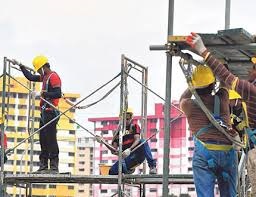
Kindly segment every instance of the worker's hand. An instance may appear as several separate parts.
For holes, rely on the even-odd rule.
[[[125,150],[124,150],[122,154],[123,159],[129,156],[131,152],[131,149],[129,148]]]
[[[33,98],[40,97],[41,96],[41,92],[33,91],[31,91],[30,94]]]
[[[239,134],[238,134],[234,137],[233,137],[235,141],[240,142],[241,142],[241,140]],[[233,144],[233,148],[238,151],[240,151],[242,147],[239,146],[235,144]]]
[[[193,32],[191,32],[191,35],[187,36],[186,43],[188,44],[194,49],[201,55],[206,51],[206,48],[200,36],[197,34]]]
[[[95,139],[98,143],[102,143],[102,137],[98,135],[97,136],[96,134]]]

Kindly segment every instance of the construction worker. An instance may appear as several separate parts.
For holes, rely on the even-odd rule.
[[[198,197],[214,197],[214,188],[216,179],[217,179],[221,196],[230,197],[236,196],[237,166],[237,159],[236,152],[233,148],[232,143],[226,136],[213,126],[210,121],[194,99],[191,99],[192,94],[188,88],[182,95],[180,99],[180,106],[187,118],[190,129],[194,138],[194,142],[195,146],[194,150],[192,167],[193,171],[193,176],[197,194]],[[220,88],[218,92],[214,95],[212,95],[215,85],[215,78],[210,68],[199,64],[192,72],[192,83],[197,93],[209,111],[213,113],[214,117],[220,121],[229,128],[230,127],[229,104],[228,92],[226,88]],[[233,130],[226,130],[230,135],[237,136],[239,135]]]
[[[251,193],[252,196],[256,196],[256,149],[254,148],[256,143],[255,133],[256,125],[256,86],[255,88],[256,70],[254,66],[249,73],[248,81],[246,80],[240,79],[231,73],[221,62],[221,61],[216,58],[208,51],[199,35],[195,33],[191,33],[187,38],[186,42],[200,55],[204,58],[205,63],[211,68],[218,79],[223,83],[229,88],[235,91],[240,94],[242,98],[246,103],[247,107],[248,115],[249,128],[247,130],[248,136],[251,142],[254,144],[252,148],[248,153],[248,174],[251,184],[252,188]]]
[[[235,91],[233,90],[229,90],[230,109],[231,123],[233,128],[237,130],[241,138],[244,134],[245,129],[249,126],[248,122],[247,109],[246,104],[242,99],[240,95]]]
[[[61,96],[61,80],[57,73],[51,70],[48,60],[45,56],[36,56],[33,61],[34,70],[40,74],[36,75],[30,73],[23,65],[19,64],[20,68],[24,75],[28,80],[38,82],[42,82],[42,89],[39,96],[41,97],[40,102],[41,115],[40,124],[40,128],[47,124],[40,132],[39,137],[41,149],[41,152],[39,157],[40,161],[40,166],[37,172],[40,173],[58,173],[59,157],[59,149],[57,141],[57,131],[56,126],[59,119],[57,119],[49,124],[47,123],[57,117],[60,113],[53,107],[58,107],[59,99]],[[48,169],[48,158],[50,161],[50,172]],[[47,100],[51,105],[44,101],[43,99]],[[36,97],[36,93],[33,93]]]
[[[142,163],[146,158],[149,168],[149,173],[151,174],[155,174],[157,173],[156,166],[156,162],[153,158],[152,155],[151,150],[148,144],[148,143],[144,141],[146,140],[140,139],[140,128],[138,124],[132,122],[133,118],[133,110],[132,108],[128,108],[126,114],[126,130],[123,136],[123,141],[122,148],[123,152],[122,167],[122,172],[126,174],[130,174],[134,172],[136,167]],[[112,143],[113,147],[117,150],[116,152],[112,151],[113,154],[118,155],[119,136],[119,132],[118,134],[114,135]],[[117,175],[118,173],[118,161],[110,168],[109,173],[111,175]],[[135,150],[136,151],[130,152],[134,149],[142,143],[144,144],[139,147]]]

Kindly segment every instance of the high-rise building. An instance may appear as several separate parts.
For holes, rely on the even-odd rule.
[[[186,119],[184,115],[181,115],[178,119],[174,120],[171,125],[170,142],[170,174],[192,174],[192,161],[193,141],[187,128]],[[158,131],[159,131],[156,136],[149,140],[149,142],[153,156],[157,161],[157,168],[158,174],[163,174],[163,161],[164,129],[164,105],[159,103],[160,104],[155,104],[155,114],[147,116],[147,122],[146,139]],[[89,118],[89,121],[94,123],[95,134],[102,135],[104,139],[111,143],[113,133],[117,128],[119,121],[119,117],[103,117],[99,118]],[[111,154],[111,153],[103,144],[95,143],[95,166],[96,174],[99,174],[99,164],[112,164],[118,160],[117,156]],[[93,186],[94,196],[97,197],[110,196],[116,192],[117,186],[104,184],[100,185],[94,184]],[[195,196],[195,190],[194,185],[178,185],[170,184],[170,192],[176,195],[185,194],[190,194],[190,196]],[[146,193],[147,197],[157,197],[162,195],[162,185],[150,185],[152,184],[146,186]],[[170,114],[171,114],[171,120],[178,116],[181,112],[176,108],[172,106]],[[138,189],[134,187],[130,187],[128,192],[134,196],[139,196]],[[140,124],[141,117],[135,115],[132,122]],[[136,169],[135,174],[142,174],[143,170],[142,165]],[[172,103],[178,107],[177,101]],[[145,174],[148,174],[148,166]]]
[[[93,175],[94,171],[94,154],[93,156],[94,150],[94,144],[95,142],[93,137],[78,137],[77,140],[76,162],[76,174],[79,175]],[[93,197],[92,184],[78,184],[77,191],[75,196],[78,197]]]
[[[6,110],[8,118],[6,132],[8,139],[8,148],[11,148],[15,146],[24,139],[28,137],[29,135],[27,128],[28,123],[29,95],[28,90],[16,82],[18,81],[28,87],[29,83],[24,77],[16,77],[16,81],[12,79],[8,80],[6,88],[8,90],[6,94]],[[70,172],[75,175],[75,165],[76,143],[76,127],[73,121],[64,116],[61,116],[57,126],[58,133],[57,134],[58,142],[60,150],[59,159],[60,157],[59,168],[59,172]],[[22,174],[29,173],[30,169],[30,156],[31,146],[30,142],[26,141],[15,149],[13,153],[8,158],[5,168],[6,173],[15,174]],[[32,196],[60,196],[64,197],[69,196],[75,196],[76,185],[70,184],[32,184]],[[39,137],[37,133],[34,137],[35,142],[33,146],[34,151],[33,156],[33,171],[37,170],[39,166],[39,154],[40,152]],[[7,193],[13,196],[25,196],[25,189],[14,186],[7,187]],[[40,114],[39,99],[36,99],[35,104],[35,111],[34,120],[35,130],[37,130],[39,126]],[[71,107],[66,103],[64,99],[60,99],[59,106],[59,110],[64,111]],[[74,102],[81,96],[78,94],[66,93],[65,96]],[[75,118],[75,109],[67,111],[66,115],[73,119]],[[2,95],[3,80],[1,76],[0,87],[1,95]],[[40,84],[36,83],[36,91],[40,91]],[[3,98],[1,97],[1,104]]]

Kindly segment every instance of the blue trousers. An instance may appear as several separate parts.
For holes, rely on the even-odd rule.
[[[236,193],[237,179],[237,155],[234,149],[232,149],[229,151],[212,151],[208,150],[201,144],[195,142],[195,147],[192,166],[193,168],[193,176],[195,184],[197,195],[199,197],[214,197],[214,188],[216,180],[217,179],[221,197],[235,197],[237,192]],[[214,170],[213,168],[209,168],[208,164],[208,160],[205,155],[204,151],[208,151],[208,152],[213,160],[215,165]],[[223,172],[225,172],[228,176],[223,176]]]
[[[156,166],[156,162],[153,158],[152,155],[151,150],[147,142],[140,147],[129,155],[129,156],[124,159],[122,159],[122,173],[126,174],[127,173],[133,168],[142,163],[145,159],[146,158],[149,167],[154,167]],[[117,175],[118,173],[118,161],[110,168],[109,173],[111,175]],[[146,140],[141,139],[140,142],[141,143],[142,143]]]

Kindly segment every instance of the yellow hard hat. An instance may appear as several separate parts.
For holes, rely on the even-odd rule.
[[[133,109],[130,107],[128,107],[126,113],[129,113],[133,115]]]
[[[41,56],[37,56],[33,59],[33,63],[32,61],[34,68],[34,70],[37,71],[47,63],[48,63],[48,59],[44,56],[40,55]]]
[[[256,64],[256,57],[252,57],[251,60],[252,63],[255,64]]]
[[[235,99],[241,99],[241,96],[234,90],[229,90],[229,98],[230,100]]]
[[[192,76],[192,85],[197,89],[204,88],[213,83],[214,81],[215,83],[215,78],[213,73],[211,69],[207,66],[202,65],[198,65],[193,71]]]

